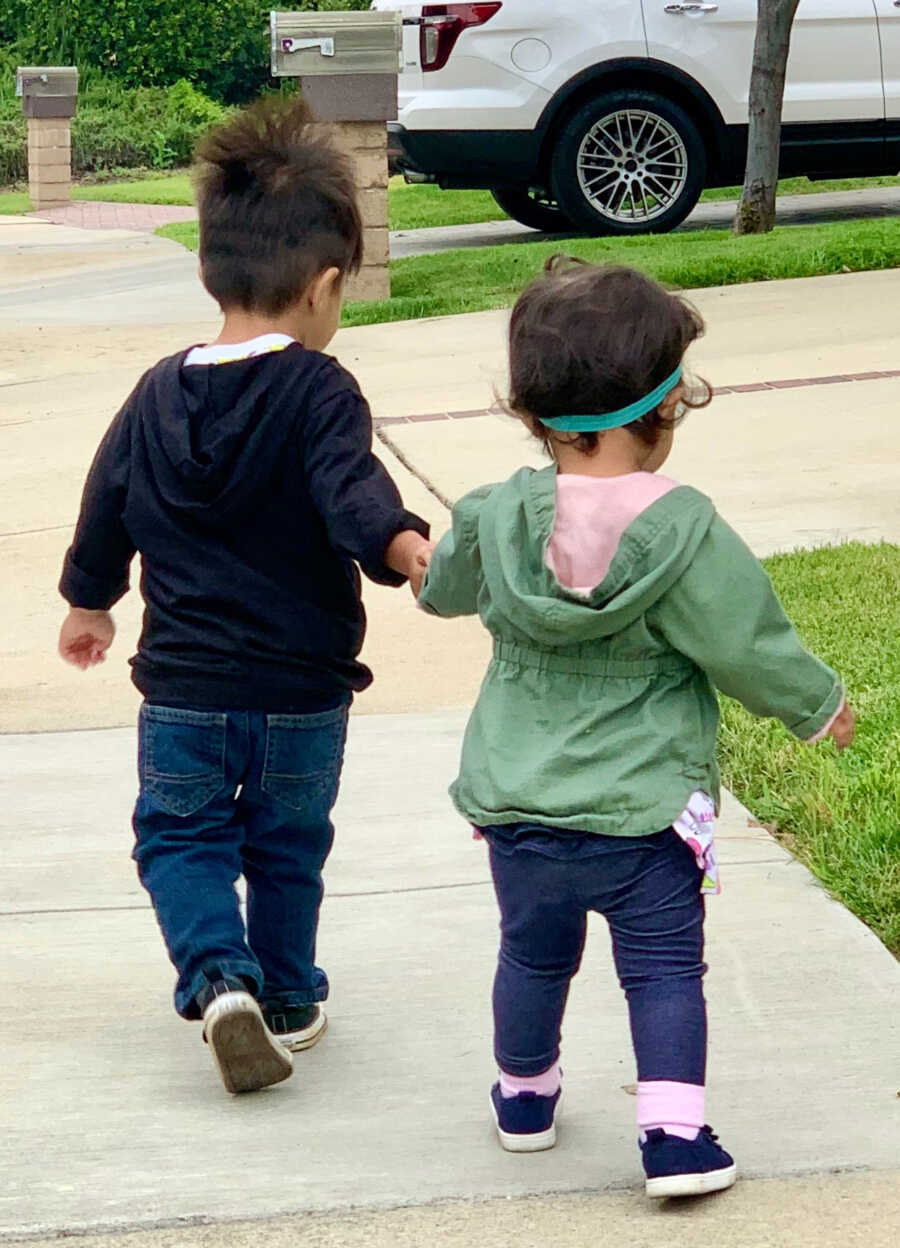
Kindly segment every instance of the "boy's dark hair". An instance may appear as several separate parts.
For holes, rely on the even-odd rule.
[[[617,411],[647,396],[677,369],[689,345],[705,332],[702,317],[689,303],[633,269],[618,266],[596,267],[561,255],[548,260],[543,274],[522,293],[513,310],[509,332],[511,389],[508,407],[549,450],[552,438],[540,419],[576,415],[595,415]],[[678,418],[667,420],[656,410],[624,427],[652,448]],[[707,382],[685,384],[683,404],[691,409],[708,405],[713,394]],[[595,451],[602,433],[552,435],[558,440],[568,440],[585,454]]]
[[[194,175],[200,223],[200,260],[204,285],[221,306],[276,315],[297,300],[315,276],[331,266],[345,274],[357,272],[361,264],[363,233],[352,163],[333,146],[325,129],[317,125],[303,99],[269,96],[210,131],[198,145]]]

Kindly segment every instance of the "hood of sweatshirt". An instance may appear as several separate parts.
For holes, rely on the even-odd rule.
[[[307,390],[331,359],[294,343],[283,350],[231,362],[209,365],[185,365],[187,351],[168,358],[146,375],[136,393],[138,436],[143,438],[157,489],[171,508],[227,514],[241,508],[266,489],[289,439],[297,436],[297,419]]]
[[[547,565],[547,548],[553,533],[556,514],[556,467],[538,471],[524,469],[486,494],[479,514],[478,535],[483,571],[493,606],[536,644],[549,647],[581,643],[616,634],[637,620],[672,586],[690,564],[716,513],[710,499],[690,487],[676,486],[642,511],[621,535],[606,575],[587,595],[563,586]]]

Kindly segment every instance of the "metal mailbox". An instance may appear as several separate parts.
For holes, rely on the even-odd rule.
[[[384,11],[354,12],[292,12],[272,11],[270,18],[271,30],[272,73],[274,77],[295,76],[397,75],[400,69],[402,42],[402,18],[400,12]]]
[[[389,120],[397,117],[398,74],[401,68],[402,15],[395,11],[343,12],[293,12],[271,11],[271,66],[273,77],[300,77],[303,93],[320,120],[329,122]]]
[[[69,118],[75,115],[77,103],[78,85],[78,71],[76,67],[18,67],[16,74],[16,95],[22,98],[24,116],[31,118]]]

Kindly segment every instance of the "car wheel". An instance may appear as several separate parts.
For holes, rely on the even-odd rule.
[[[548,233],[572,232],[573,227],[572,223],[549,197],[541,196],[540,193],[505,187],[492,189],[491,194],[500,208],[514,220],[529,228]]]
[[[705,145],[696,124],[680,106],[653,92],[621,90],[599,96],[576,112],[566,123],[557,138],[552,159],[552,187],[560,208],[578,228],[595,235],[624,235],[665,232],[679,225],[696,205],[704,185],[707,167]]]

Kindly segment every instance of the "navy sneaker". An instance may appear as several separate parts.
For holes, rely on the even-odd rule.
[[[506,1151],[521,1153],[541,1151],[554,1147],[556,1140],[555,1116],[563,1093],[561,1088],[552,1096],[544,1096],[531,1091],[525,1091],[512,1098],[502,1097],[499,1082],[493,1085],[490,1096],[492,1110],[500,1143]]]
[[[718,1144],[718,1138],[709,1126],[703,1126],[695,1140],[691,1141],[668,1134],[660,1128],[653,1128],[646,1133],[646,1141],[640,1143],[646,1179],[646,1194],[653,1198],[698,1195],[725,1189],[733,1185],[736,1179],[736,1168],[733,1158]]]
[[[293,1071],[292,1056],[269,1032],[258,1004],[243,982],[224,977],[210,983],[197,998],[203,1017],[203,1036],[213,1056],[223,1083],[229,1093],[239,1093],[255,1091],[287,1079]]]
[[[263,1001],[262,1006],[263,1015],[270,1031],[286,1049],[296,1052],[310,1048],[320,1040],[327,1027],[327,1018],[324,1010],[320,1005],[312,1004],[291,1007]]]

